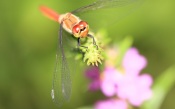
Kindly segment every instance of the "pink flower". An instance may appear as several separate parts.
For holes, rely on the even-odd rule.
[[[114,96],[112,95],[117,95],[118,85],[119,80],[120,82],[120,77],[121,79],[123,75],[114,68],[110,67],[112,68],[106,68],[103,73],[101,81],[101,89],[104,94],[109,97]]]
[[[89,86],[89,90],[94,91],[99,89],[100,87],[100,73],[98,67],[92,67],[86,70],[88,71],[85,72],[85,76],[89,78],[89,80],[90,78],[92,82],[91,82]]]
[[[110,99],[108,100],[98,101],[95,105],[95,109],[127,109],[127,103],[125,101],[121,100],[114,99]]]
[[[129,76],[131,75],[125,75],[122,79],[118,84],[118,90],[116,90],[117,92],[118,97],[122,99],[127,99],[132,105],[136,106],[140,106],[143,102],[151,97],[152,93],[151,88],[150,89],[152,82],[152,77],[151,79],[150,75],[144,74],[142,75],[138,75],[134,77],[135,76],[131,77]]]
[[[141,105],[143,102],[151,97],[151,88],[152,80],[151,76],[147,74],[139,75],[140,71],[145,67],[147,62],[146,61],[145,57],[141,56],[135,48],[132,48],[128,50],[128,51],[125,55],[122,64],[122,70],[121,68],[119,69],[113,68],[106,66],[106,68],[103,73],[103,75],[101,81],[101,89],[104,94],[109,97],[114,95],[117,96],[122,99],[127,100],[132,104],[132,105],[137,106]]]
[[[140,55],[137,49],[135,48],[130,48],[126,53],[123,60],[122,65],[125,71],[126,72],[127,72],[132,75],[139,74],[141,70],[145,68],[147,63],[147,62],[144,56]]]

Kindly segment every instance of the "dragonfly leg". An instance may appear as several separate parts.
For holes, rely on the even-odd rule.
[[[93,43],[97,48],[98,50],[98,47],[94,38],[95,37],[89,34],[87,36],[93,39]]]
[[[87,49],[89,47],[83,46],[81,45],[80,38],[78,38],[78,48],[81,47],[83,47]]]

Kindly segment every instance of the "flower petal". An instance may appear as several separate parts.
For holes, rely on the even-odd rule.
[[[101,89],[104,94],[105,95],[109,97],[113,96],[115,93],[115,88],[112,82],[107,80],[103,81],[101,85]]]
[[[127,109],[127,105],[126,101],[114,99],[110,99],[108,100],[98,101],[95,105],[95,109]]]
[[[86,70],[85,75],[87,77],[91,79],[92,80],[94,80],[99,79],[99,75],[100,75],[98,67],[90,67],[90,68]]]
[[[106,68],[104,72],[102,73],[103,77],[101,79],[101,89],[104,94],[105,95],[109,97],[115,95],[117,90],[117,84],[123,77],[123,75],[117,70],[113,68],[109,67],[110,68]]]
[[[100,90],[100,80],[95,80],[91,82],[89,86],[89,90],[94,91],[98,90],[99,88]]]
[[[153,81],[150,75],[146,74],[142,74],[140,77],[140,82],[141,86],[145,86],[150,87],[152,85]]]
[[[123,64],[122,62],[124,69],[128,72],[130,72],[138,74],[144,67],[145,69],[145,67],[147,63],[147,62],[144,56],[141,56],[138,52],[136,48],[132,48],[128,50],[125,55],[123,60]]]
[[[131,104],[135,106],[139,106],[146,100],[150,98],[152,94],[151,87],[150,87],[152,83],[152,80],[150,76],[146,74],[142,75],[134,75],[136,76],[125,75],[125,79],[124,77],[123,79],[118,85],[117,93],[119,97],[119,98],[123,99],[127,99]]]

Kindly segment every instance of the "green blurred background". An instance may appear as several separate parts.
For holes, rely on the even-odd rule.
[[[52,1],[48,0],[24,0],[26,1],[18,0],[14,1],[10,0],[0,0],[0,109],[58,109],[52,101],[50,94],[52,82],[52,78],[54,66],[57,41],[57,35],[59,24],[44,17],[39,11],[38,7],[43,4],[53,8],[62,13],[70,11],[93,2],[95,0],[90,0],[86,1],[82,0],[56,0]],[[162,72],[175,63],[175,0],[146,0],[144,4],[136,11],[119,22],[109,27],[105,28],[111,38],[117,42],[123,39],[127,35],[132,35],[134,39],[134,43],[133,46],[137,47],[141,53],[148,59],[148,67],[142,72],[149,72],[155,79]],[[75,73],[74,77],[73,86],[73,93],[70,102],[65,104],[62,108],[65,109],[75,109],[75,108],[87,105],[91,105],[102,98],[100,93],[92,93],[87,91],[88,80],[85,79],[83,71]],[[175,109],[174,99],[175,97],[175,87],[169,92],[160,109]]]

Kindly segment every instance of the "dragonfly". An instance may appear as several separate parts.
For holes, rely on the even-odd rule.
[[[63,36],[63,29],[69,33],[73,35],[74,38],[77,38],[78,46],[80,46],[80,39],[82,38],[86,38],[88,37],[93,39],[92,42],[98,49],[94,36],[89,32],[90,30],[89,22],[82,20],[77,16],[75,15],[80,15],[84,13],[89,12],[97,11],[101,9],[110,9],[123,7],[134,4],[134,8],[136,3],[137,4],[141,2],[143,0],[96,0],[96,1],[86,6],[84,6],[70,12],[63,14],[59,14],[53,10],[45,6],[41,6],[40,8],[41,12],[49,18],[59,23],[60,25],[59,31],[58,34],[59,35],[58,40],[58,46],[56,58],[56,63],[53,78],[53,83],[52,87],[51,94],[53,100],[58,106],[62,106],[64,102],[65,102],[69,101],[71,96],[72,90],[72,83],[71,72],[73,72],[75,67],[71,68],[73,64],[69,65],[70,61],[68,61],[69,56],[66,55],[69,53],[65,53],[66,45],[68,44],[65,44],[66,40],[67,37]],[[103,20],[105,17],[107,16],[103,16]],[[114,15],[115,17],[115,12]],[[98,19],[99,20],[102,18]]]

